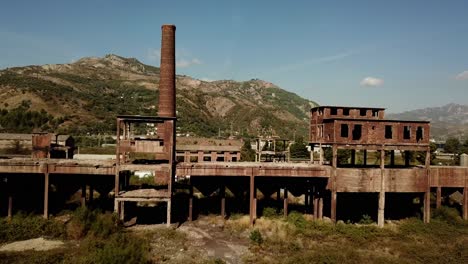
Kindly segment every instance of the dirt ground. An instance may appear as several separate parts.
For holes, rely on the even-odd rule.
[[[65,243],[61,241],[57,240],[47,240],[43,238],[34,238],[36,239],[31,239],[27,240],[14,242],[12,243],[6,244],[0,247],[0,252],[10,251],[11,252],[16,252],[32,250],[37,251],[45,251],[54,249],[62,247]]]
[[[176,233],[183,234],[185,242],[177,245],[170,245],[173,247],[180,247],[175,254],[167,254],[170,259],[164,261],[170,263],[179,263],[181,259],[191,256],[195,256],[199,259],[218,260],[222,260],[227,263],[243,263],[242,258],[249,250],[249,242],[248,233],[235,234],[226,228],[226,221],[220,217],[207,216],[200,218],[193,222],[187,222],[178,227],[174,226]],[[137,225],[128,229],[137,233],[143,232],[154,232],[166,228],[165,225]],[[161,243],[168,243],[168,241],[158,241],[156,237],[153,240],[153,247],[161,247]],[[161,250],[167,249],[169,245],[165,245]],[[172,242],[177,239],[171,238]]]

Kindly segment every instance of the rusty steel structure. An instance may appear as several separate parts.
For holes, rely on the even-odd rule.
[[[249,213],[252,225],[264,207],[274,205],[280,208],[286,216],[292,206],[290,196],[304,197],[303,210],[319,220],[328,215],[333,221],[346,218],[345,214],[354,211],[367,213],[374,212],[379,226],[383,226],[386,218],[399,209],[413,207],[415,199],[423,209],[424,222],[430,222],[431,193],[435,193],[436,199],[434,207],[441,207],[444,193],[456,190],[463,193],[461,216],[468,221],[468,167],[452,167],[430,166],[430,153],[429,144],[430,122],[386,120],[384,108],[325,106],[311,108],[309,143],[312,149],[318,149],[318,163],[312,153],[310,163],[274,162],[237,162],[240,158],[238,148],[206,148],[194,146],[179,149],[179,158],[185,162],[177,162],[175,134],[176,121],[175,68],[175,25],[162,25],[162,32],[158,116],[117,116],[117,143],[115,160],[101,161],[54,159],[44,154],[52,140],[39,136],[33,139],[37,148],[34,158],[14,159],[0,159],[0,213],[11,217],[15,203],[19,209],[29,205],[33,211],[41,210],[45,218],[54,212],[59,210],[65,199],[81,189],[81,201],[82,207],[93,200],[95,191],[102,197],[112,197],[114,210],[124,219],[127,206],[131,203],[154,203],[167,205],[165,222],[169,225],[175,212],[181,213],[180,206],[188,220],[194,219],[196,210],[203,206],[195,196],[198,192],[218,203],[220,207],[209,205],[219,211],[222,216],[227,216],[237,206],[241,212]],[[154,171],[155,181],[152,186],[136,188],[130,184],[130,174],[136,171]],[[424,156],[424,166],[412,166],[409,158],[411,152]],[[350,151],[350,161],[344,165],[340,163],[339,154],[343,151]],[[184,205],[175,205],[175,194],[182,194]],[[395,156],[404,152],[404,164],[397,164]],[[327,149],[331,151],[330,164],[325,164],[325,153]],[[360,197],[358,202],[350,203],[356,195]],[[368,162],[372,154],[375,163]],[[363,209],[365,202],[372,206]],[[182,193],[175,189],[185,189]],[[153,133],[140,133],[149,130]]]

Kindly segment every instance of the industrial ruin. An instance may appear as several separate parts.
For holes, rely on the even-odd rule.
[[[257,139],[256,162],[240,162],[240,146],[223,146],[205,147],[194,144],[183,148],[176,148],[175,30],[175,25],[162,25],[162,32],[158,116],[117,115],[116,148],[115,160],[73,160],[74,141],[61,135],[38,134],[30,135],[33,152],[31,157],[0,159],[0,212],[9,217],[17,210],[41,212],[45,218],[61,210],[69,197],[81,190],[81,205],[85,206],[97,197],[106,198],[110,203],[101,206],[112,209],[124,220],[134,216],[136,206],[151,204],[164,210],[154,210],[168,226],[176,219],[193,220],[206,204],[198,202],[197,193],[209,198],[217,204],[208,208],[226,216],[232,211],[249,213],[251,225],[266,206],[277,206],[286,216],[292,208],[312,215],[314,219],[321,219],[326,216],[332,220],[347,219],[347,215],[355,213],[373,215],[379,226],[384,226],[385,220],[408,216],[408,211],[416,211],[422,207],[422,219],[429,223],[431,206],[441,207],[442,197],[449,192],[458,191],[463,194],[462,205],[462,218],[468,221],[468,167],[452,167],[430,166],[430,150],[429,146],[430,122],[413,121],[385,120],[383,108],[323,106],[313,108],[310,113],[309,142],[311,153],[310,162],[294,163],[289,161],[289,154],[285,147],[288,139]],[[137,171],[151,171],[154,176],[154,184],[137,186],[131,185],[130,176]],[[150,136],[139,136],[136,128],[150,124],[156,132]],[[412,166],[410,160],[411,153],[424,156],[424,166]],[[339,158],[340,151],[350,151],[351,161],[341,165]],[[290,195],[304,200],[298,205],[292,204]],[[433,206],[430,197],[434,192],[436,198]],[[283,148],[276,147],[276,141],[281,141]],[[267,143],[272,149],[261,149]],[[325,157],[327,151],[331,151],[331,156]]]

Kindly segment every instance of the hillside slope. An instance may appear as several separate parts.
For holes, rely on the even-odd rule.
[[[432,107],[403,112],[398,114],[388,114],[387,117],[392,119],[413,120],[420,120],[431,121],[431,136],[438,139],[444,139],[450,136],[459,137],[468,136],[468,105],[463,105],[451,103],[440,107]]]
[[[135,59],[122,57],[115,55],[107,55],[103,58],[84,58],[69,64],[17,67],[0,71],[0,117],[4,117],[0,127],[3,132],[27,132],[44,130],[74,134],[115,133],[115,115],[123,114],[155,115],[157,110],[159,68],[143,64]],[[176,80],[178,125],[180,133],[209,137],[221,133],[223,137],[230,134],[251,135],[272,134],[291,138],[293,133],[302,136],[307,136],[308,110],[317,104],[302,98],[295,94],[286,91],[268,82],[255,79],[243,82],[227,80],[208,82],[178,75]],[[18,119],[27,118],[21,111],[31,111],[42,117],[48,124],[40,126],[25,121],[18,125]]]

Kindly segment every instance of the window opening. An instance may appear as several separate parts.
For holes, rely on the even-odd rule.
[[[393,135],[392,137],[392,126],[390,125],[386,125],[385,128],[385,139],[392,139]]]
[[[403,137],[403,139],[411,139],[411,131],[410,126],[404,126]]]
[[[352,134],[352,138],[353,140],[357,140],[361,139],[362,133],[362,126],[363,125],[358,124],[354,125],[354,126]]]
[[[346,124],[341,124],[341,137],[346,138],[348,137],[348,125]]]
[[[418,142],[423,139],[424,130],[423,127],[419,126],[417,128],[416,135],[416,139]]]

